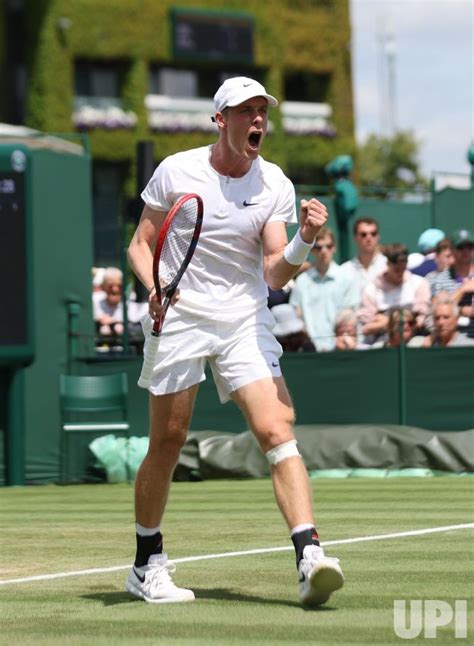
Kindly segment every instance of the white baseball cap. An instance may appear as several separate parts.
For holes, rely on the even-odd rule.
[[[221,112],[227,107],[234,107],[253,97],[262,96],[266,98],[270,107],[276,107],[278,103],[277,99],[267,93],[263,85],[253,79],[245,77],[234,77],[226,80],[218,89],[214,97],[214,101],[216,112]]]

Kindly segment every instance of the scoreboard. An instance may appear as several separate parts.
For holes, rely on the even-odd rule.
[[[180,9],[173,9],[171,13],[172,27],[173,56],[175,60],[228,63],[252,63],[254,58],[253,27],[253,16],[244,12],[210,11],[199,9]]]
[[[0,329],[0,362],[26,362],[32,358],[31,309],[31,286],[30,275],[31,255],[29,247],[30,234],[29,207],[27,200],[27,176],[29,171],[27,151],[15,146],[2,146],[0,156]]]

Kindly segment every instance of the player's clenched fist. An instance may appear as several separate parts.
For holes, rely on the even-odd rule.
[[[302,239],[308,243],[312,243],[315,237],[322,227],[326,224],[328,217],[328,213],[326,207],[314,197],[309,200],[301,199],[300,222],[300,230]]]

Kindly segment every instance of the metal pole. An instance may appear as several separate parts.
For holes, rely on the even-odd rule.
[[[5,436],[6,468],[6,482],[7,486],[15,486],[24,485],[25,481],[25,444],[24,437],[25,433],[23,395],[24,397],[24,371],[22,367],[14,366],[10,372],[7,385],[7,420]]]
[[[127,292],[127,273],[128,269],[127,258],[127,220],[124,213],[124,209],[122,209],[122,213],[120,229],[120,261],[123,278],[122,283],[122,296],[123,318],[123,332],[122,343],[124,356],[129,353],[129,340],[128,317],[128,307],[129,295]]]
[[[431,227],[436,228],[436,193],[435,178],[433,177],[430,182],[430,186],[431,200],[430,205],[431,223]]]
[[[68,373],[71,373],[72,363],[78,356],[79,328],[79,316],[81,307],[80,307],[79,303],[71,301],[67,303],[68,325],[67,363]]]
[[[400,342],[398,350],[399,378],[399,425],[407,425],[407,395],[406,372],[406,346],[403,338],[404,320],[404,316],[403,309],[400,309],[399,326]]]

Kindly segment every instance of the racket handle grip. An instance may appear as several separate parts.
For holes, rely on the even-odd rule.
[[[151,335],[148,340],[141,373],[138,382],[139,387],[148,388],[150,386],[159,345],[160,337]]]

